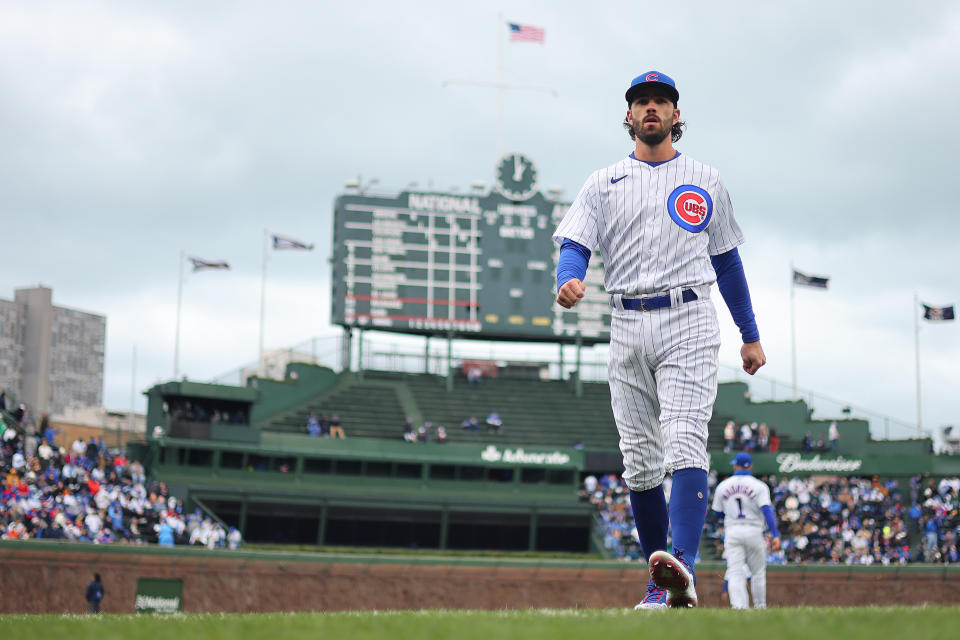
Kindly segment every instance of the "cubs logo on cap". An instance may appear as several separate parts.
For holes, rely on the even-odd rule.
[[[633,79],[625,95],[628,105],[631,105],[636,96],[643,90],[653,88],[657,89],[661,94],[667,97],[676,105],[679,98],[679,94],[674,80],[665,74],[658,71],[653,70],[640,75]]]
[[[750,468],[752,465],[752,458],[750,454],[746,452],[739,452],[731,462],[732,467],[734,465],[739,466],[745,468]]]
[[[673,190],[667,200],[667,207],[669,215],[678,226],[692,233],[698,233],[707,227],[711,218],[713,209],[712,199],[707,191],[694,185],[682,185]]]

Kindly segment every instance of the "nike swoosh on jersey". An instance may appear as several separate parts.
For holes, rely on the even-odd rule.
[[[628,176],[625,175],[618,178],[611,178],[610,182],[612,183],[610,184],[615,184]]]

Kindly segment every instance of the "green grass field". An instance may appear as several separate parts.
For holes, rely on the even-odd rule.
[[[446,640],[495,640],[506,639],[531,640],[664,638],[748,640],[755,637],[776,640],[799,638],[841,638],[845,640],[957,638],[960,607],[897,608],[788,608],[738,612],[714,609],[637,612],[623,610],[438,611],[266,614],[189,614],[169,616],[102,615],[98,616],[0,615],[0,629],[4,638],[27,638],[39,636],[75,640],[127,640],[134,638],[229,640],[264,638],[290,640],[332,638],[349,640],[406,638]]]

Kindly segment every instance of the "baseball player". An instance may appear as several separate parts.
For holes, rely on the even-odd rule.
[[[628,109],[623,125],[636,145],[630,156],[591,174],[552,237],[562,246],[557,266],[558,304],[572,309],[584,295],[583,281],[592,249],[598,248],[605,262],[604,285],[613,306],[608,378],[630,497],[641,546],[649,562],[651,581],[638,608],[692,607],[697,605],[694,564],[707,509],[707,428],[717,391],[719,332],[716,311],[708,296],[715,281],[741,332],[743,369],[752,375],[765,363],[743,269],[736,247],[744,240],[734,217],[730,198],[715,169],[681,154],[672,146],[684,132],[677,105],[679,95],[673,78],[652,70],[633,79],[625,95]],[[673,478],[669,514],[662,486],[666,472]],[[673,530],[673,553],[667,553],[668,522]]]
[[[715,490],[712,509],[724,518],[724,555],[727,564],[726,579],[728,583],[730,604],[733,609],[748,609],[747,580],[750,575],[750,593],[753,599],[754,608],[766,608],[766,544],[763,531],[765,520],[770,532],[772,549],[777,550],[781,543],[767,485],[751,475],[752,459],[749,453],[742,452],[737,454],[732,462],[734,474],[718,484]]]

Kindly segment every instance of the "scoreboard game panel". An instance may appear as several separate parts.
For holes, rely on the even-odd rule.
[[[572,311],[555,304],[555,277],[559,248],[550,237],[571,204],[550,200],[529,185],[523,185],[530,194],[524,201],[511,199],[521,192],[517,184],[502,185],[522,172],[535,177],[531,161],[517,153],[504,157],[498,167],[498,190],[482,195],[407,191],[394,195],[343,194],[335,200],[334,217],[332,322],[343,326],[428,335],[448,332],[477,339],[572,341],[579,335],[585,344],[609,341],[610,300],[603,290],[603,269],[600,254],[593,255],[586,278],[586,296]]]

